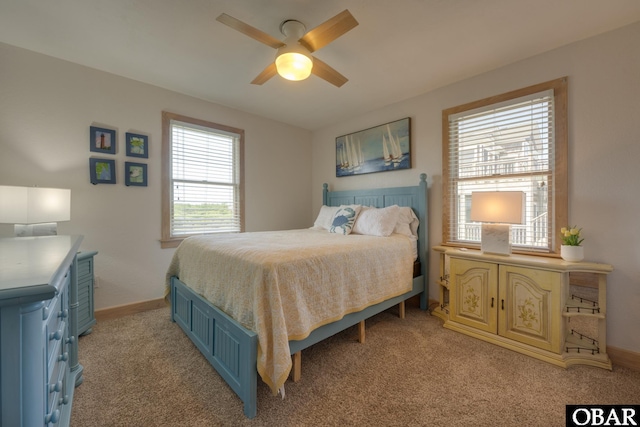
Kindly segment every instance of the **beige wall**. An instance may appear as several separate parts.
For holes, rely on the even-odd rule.
[[[442,185],[441,113],[443,109],[564,76],[569,77],[569,218],[571,223],[584,228],[586,260],[613,264],[615,271],[609,276],[608,301],[608,344],[623,349],[640,352],[640,210],[639,189],[640,175],[640,28],[639,23],[561,48],[378,110],[315,132],[313,136],[312,204],[314,214],[321,205],[321,184],[327,182],[333,190],[417,184],[419,173],[428,173],[430,213],[429,231],[431,247],[441,241]],[[410,170],[340,178],[335,177],[335,137],[408,116],[412,118],[413,166]],[[436,296],[437,257],[430,253],[430,296]]]
[[[307,227],[311,225],[310,173],[311,157],[310,132],[235,110],[0,43],[0,185],[32,186],[70,188],[72,196],[71,222],[59,223],[59,234],[84,234],[81,250],[97,250],[96,271],[99,286],[96,290],[96,309],[163,297],[165,273],[174,249],[160,249],[161,151],[161,111],[165,110],[244,129],[245,139],[246,230],[251,231]],[[89,181],[89,127],[94,124],[117,129],[118,153],[114,157],[118,173],[116,185],[91,185]],[[123,137],[127,131],[150,134],[150,159],[126,158]],[[148,163],[148,187],[125,187],[124,182],[124,164],[126,160]],[[0,237],[13,236],[12,226],[1,224]]]

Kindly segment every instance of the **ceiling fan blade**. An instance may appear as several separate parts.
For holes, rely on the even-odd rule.
[[[315,75],[338,87],[340,87],[346,83],[348,79],[337,71],[324,62],[313,56],[313,67],[311,72]]]
[[[223,13],[215,19],[216,20],[248,36],[275,49],[277,49],[286,45],[281,41],[260,30],[224,13]]]
[[[275,62],[267,66],[251,83],[251,84],[260,85],[264,84],[264,83],[276,75],[277,73]]]
[[[358,25],[358,23],[348,10],[344,10],[344,11],[309,31],[298,42],[311,52],[318,50],[352,29]]]

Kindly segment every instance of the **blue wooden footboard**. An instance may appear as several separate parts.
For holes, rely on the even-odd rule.
[[[257,410],[257,334],[243,327],[223,312],[216,308],[190,289],[176,278],[171,277],[171,319],[177,323],[216,370],[236,393],[244,403],[244,414],[249,418],[255,417]]]
[[[171,319],[178,324],[215,369],[241,399],[244,405],[244,415],[251,419],[257,415],[257,334],[245,328],[227,315],[190,289],[176,277],[172,277],[170,282],[171,296]],[[387,300],[358,312],[349,314],[342,319],[314,330],[305,340],[289,341],[291,355],[308,347],[383,311],[415,295],[420,295],[420,307],[425,311],[427,307],[428,248],[427,229],[427,192],[426,175],[421,173],[419,186],[330,192],[325,183],[323,194],[323,203],[327,205],[354,204],[383,207],[395,204],[412,207],[421,222],[418,232],[418,253],[421,264],[421,274],[413,278],[413,289],[405,294]]]

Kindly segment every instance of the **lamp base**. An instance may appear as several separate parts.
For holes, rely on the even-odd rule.
[[[30,224],[14,224],[14,232],[16,237],[44,236],[48,236],[57,235],[57,223],[52,223]]]
[[[511,226],[508,224],[482,224],[481,247],[482,252],[503,255],[511,255]]]

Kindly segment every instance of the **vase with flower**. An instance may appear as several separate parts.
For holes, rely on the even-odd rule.
[[[572,262],[578,262],[584,260],[584,249],[581,245],[584,239],[581,236],[581,228],[573,227],[565,227],[561,228],[561,236],[563,242],[561,246],[561,256],[564,260]]]

